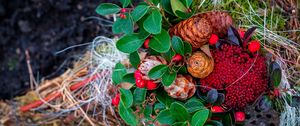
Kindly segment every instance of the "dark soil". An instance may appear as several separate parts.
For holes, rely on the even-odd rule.
[[[94,11],[97,5],[104,1],[94,0],[82,0],[80,3],[79,0],[0,0],[0,64],[1,68],[0,77],[0,99],[9,99],[18,95],[24,94],[29,88],[29,75],[26,61],[25,50],[29,51],[31,59],[31,64],[34,76],[39,80],[44,77],[49,78],[56,76],[62,73],[65,69],[58,69],[61,64],[74,54],[79,54],[83,51],[84,47],[77,48],[55,55],[56,52],[70,46],[82,43],[91,42],[93,38],[99,35],[111,35],[107,27],[102,27],[100,20],[85,20],[86,17],[93,16],[98,16]]]

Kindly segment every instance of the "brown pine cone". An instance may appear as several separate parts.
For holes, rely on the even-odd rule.
[[[194,77],[199,78],[203,78],[207,76],[212,72],[214,67],[214,63],[213,59],[209,57],[204,53],[200,51],[196,51],[198,52],[194,52],[191,57],[187,60],[187,68],[189,73]]]
[[[170,32],[171,36],[174,35],[181,37],[183,40],[188,42],[195,48],[199,48],[203,45],[207,43],[211,35],[212,31],[211,25],[209,21],[206,19],[199,16],[194,16],[186,20],[180,22],[170,29]]]
[[[228,29],[233,23],[232,17],[226,12],[222,11],[211,11],[213,12],[209,12],[198,14],[201,18],[204,18],[211,22],[212,33],[218,35],[218,36],[223,38],[226,37]]]
[[[185,100],[193,96],[196,90],[195,84],[191,76],[189,76],[177,75],[176,80],[171,85],[167,87],[165,86],[164,88],[165,90],[168,94],[170,96],[173,98],[181,100]]]
[[[212,33],[216,34],[220,37],[225,37],[227,34],[228,27],[233,24],[231,16],[228,13],[220,11],[214,11],[212,12],[200,13],[186,20],[180,22],[170,29],[170,32],[171,36],[174,35],[181,37],[183,40],[189,42],[194,48],[198,48],[207,43]]]

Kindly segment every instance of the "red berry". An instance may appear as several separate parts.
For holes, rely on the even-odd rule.
[[[148,90],[152,90],[156,89],[158,84],[152,81],[153,80],[148,80],[147,83],[147,88]]]
[[[224,109],[220,106],[212,106],[211,109],[212,112],[215,113],[224,112]]]
[[[136,81],[136,86],[139,88],[144,88],[146,85],[145,81],[141,78],[137,78],[135,79]]]
[[[126,17],[126,15],[122,13],[120,14],[120,18],[125,19]]]
[[[123,7],[120,11],[121,13],[125,13],[126,11],[125,7],[124,9]]]
[[[245,119],[245,113],[243,112],[236,112],[235,114],[235,118],[236,122],[243,122]]]
[[[275,97],[279,97],[280,93],[280,92],[278,88],[275,88],[273,92],[273,93]]]
[[[213,34],[212,34],[209,40],[209,44],[212,45],[216,44],[219,39],[219,37],[217,35]]]
[[[179,54],[177,54],[173,56],[172,59],[173,62],[178,62],[182,60],[184,58]]]
[[[243,29],[238,29],[239,34],[241,38],[244,38],[245,32],[245,30]]]
[[[138,70],[137,69],[134,73],[134,78],[138,79],[136,78],[142,78],[142,73]]]
[[[256,40],[253,41],[252,40],[248,46],[249,51],[253,53],[254,52],[258,51],[260,48],[260,42]]]
[[[120,101],[120,94],[119,93],[112,99],[112,103],[114,106],[118,106],[118,105]]]
[[[150,38],[147,38],[144,42],[143,47],[144,45],[144,48],[148,49],[149,47]]]

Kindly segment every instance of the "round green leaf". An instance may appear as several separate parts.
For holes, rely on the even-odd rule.
[[[170,0],[161,0],[162,6],[164,10],[165,11],[170,14],[173,15],[174,15],[171,7]]]
[[[156,97],[159,102],[163,104],[168,108],[171,104],[171,102],[172,104],[175,100],[168,95],[165,91],[160,91],[162,92],[157,92],[157,93]]]
[[[170,109],[173,119],[174,117],[177,121],[181,122],[186,121],[189,119],[189,114],[187,110],[184,106],[177,102],[173,102],[170,107]]]
[[[144,29],[148,32],[152,34],[159,34],[161,32],[162,26],[162,15],[160,13],[158,9],[156,9],[151,12],[151,13],[146,19],[143,24]]]
[[[189,113],[193,113],[197,111],[205,108],[203,104],[200,100],[195,99],[191,99],[187,101],[184,105]]]
[[[130,108],[126,108],[124,105],[124,103],[122,103],[122,100],[119,105],[119,114],[123,120],[124,120],[126,124],[134,126],[137,125],[138,121],[137,123],[137,119],[135,115],[134,114],[133,110]]]
[[[137,22],[139,20],[146,14],[149,9],[149,6],[145,5],[138,5],[131,13],[133,20],[133,21]]]
[[[174,123],[170,126],[188,126],[188,122],[175,122],[177,123]]]
[[[122,7],[124,8],[128,6],[131,2],[131,0],[120,0],[120,2],[121,2],[123,6]]]
[[[131,35],[126,35],[121,38],[117,41],[116,46],[120,51],[127,53],[131,53],[135,51],[143,45],[143,40],[140,39],[137,34],[129,34]]]
[[[173,118],[170,110],[166,109],[167,110],[163,110],[157,115],[156,120],[161,124],[165,124],[170,125],[174,123],[175,121],[175,119]]]
[[[162,30],[160,34],[154,35],[155,36],[151,39],[149,44],[150,48],[151,48],[156,51],[161,53],[165,53],[165,52],[169,51],[171,45],[170,38],[170,37],[167,31],[163,30]]]
[[[172,46],[174,50],[178,53],[183,56],[184,54],[184,50],[185,52],[184,48],[184,44],[180,37],[176,36],[174,36],[173,35],[172,39],[171,43],[172,41]]]
[[[129,73],[125,75],[124,75],[122,79],[123,82],[128,82],[132,84],[136,84],[135,83],[134,73]]]
[[[134,91],[133,96],[134,94],[134,104],[137,105],[142,104],[144,102],[146,95],[147,90],[144,88],[136,88]]]
[[[121,100],[124,105],[124,107],[129,108],[130,108],[133,102],[133,96],[130,90],[128,90],[121,88],[120,91],[121,96]]]
[[[134,68],[137,68],[140,63],[140,59],[139,55],[137,51],[134,52],[129,55],[129,59],[131,64]]]
[[[178,15],[174,12],[178,11],[185,12],[187,11],[187,9],[184,5],[180,0],[170,0],[171,7],[173,12],[177,17]]]
[[[101,15],[105,15],[112,14],[119,12],[121,8],[118,6],[114,4],[110,3],[104,3],[100,4],[98,7],[97,5],[96,12],[97,13]]]
[[[116,23],[115,21],[112,27],[112,30],[114,34],[118,34],[122,33],[129,34],[133,33],[134,27],[134,23],[130,15],[128,13],[126,14],[127,18],[123,19],[124,18],[117,18]],[[125,26],[127,27],[124,27]]]
[[[162,77],[162,84],[165,86],[169,86],[173,83],[176,78],[177,74],[176,72],[170,73],[170,71],[166,72],[165,73]]]
[[[158,109],[160,111],[166,108],[166,106],[164,104],[160,103],[156,103],[154,107],[154,109],[155,113]]]
[[[125,74],[126,74],[126,70],[125,66],[120,63],[117,63],[115,66],[115,67],[112,74],[112,80],[114,84],[118,84],[122,82],[122,79]]]
[[[152,79],[157,79],[163,76],[163,75],[168,69],[167,65],[161,64],[163,65],[158,65],[154,67],[149,71],[148,76]]]
[[[191,54],[192,52],[192,47],[190,43],[184,42],[184,50],[185,48],[184,54]]]
[[[209,110],[207,109],[204,109],[200,110],[193,115],[191,123],[191,126],[203,126],[205,123],[209,116]]]
[[[150,118],[152,114],[153,106],[148,104],[144,110],[144,116],[148,117],[149,118]]]

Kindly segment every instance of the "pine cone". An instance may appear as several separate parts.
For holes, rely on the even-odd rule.
[[[180,22],[170,29],[170,32],[171,36],[174,35],[181,37],[183,40],[188,42],[195,48],[199,48],[203,45],[207,43],[210,36],[212,32],[212,30],[210,22],[204,18],[202,18],[199,16],[194,16],[186,20]]]
[[[170,29],[170,32],[171,36],[174,35],[181,37],[184,41],[190,42],[191,44],[194,48],[198,48],[207,43],[211,35],[212,32],[220,37],[225,37],[227,34],[228,27],[233,24],[231,16],[228,13],[219,11],[213,11],[215,12],[210,12],[202,13],[195,15],[192,17],[186,20],[180,22]]]
[[[198,52],[194,52],[190,58],[188,59],[187,64],[187,68],[189,73],[194,77],[199,78],[203,78],[207,76],[212,72],[214,67],[214,63],[213,59],[209,57],[204,53],[200,51],[196,51]]]
[[[204,18],[211,22],[212,33],[218,35],[218,36],[223,38],[226,37],[228,29],[233,23],[232,17],[226,12],[220,11],[211,11],[213,12],[209,12],[198,14],[201,18]]]
[[[173,84],[167,87],[165,86],[164,88],[165,90],[168,94],[170,96],[173,98],[181,100],[185,100],[193,96],[196,90],[195,85],[191,76],[189,76],[177,75],[177,77]]]

